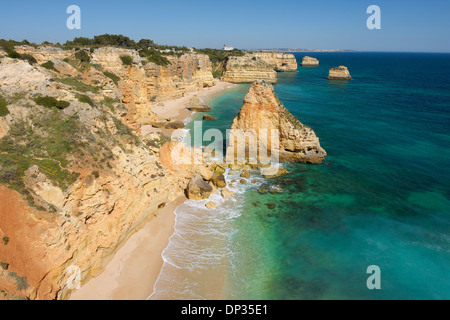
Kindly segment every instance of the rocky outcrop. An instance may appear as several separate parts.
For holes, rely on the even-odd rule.
[[[191,179],[186,190],[186,194],[189,199],[198,200],[207,199],[210,195],[213,190],[213,189],[209,184],[204,181],[202,177],[198,174],[196,176]]]
[[[352,78],[346,66],[340,66],[338,67],[332,68],[329,70],[329,74],[328,79],[331,80],[351,80]]]
[[[55,60],[53,59],[62,60],[68,58],[74,54],[74,50],[64,50],[64,49],[52,46],[41,46],[37,47],[27,46],[20,46],[16,48],[17,52],[21,54],[28,54],[34,57],[39,65],[50,60]]]
[[[325,151],[320,145],[318,138],[312,129],[302,123],[286,109],[278,99],[274,92],[272,85],[264,81],[254,82],[244,100],[244,103],[238,115],[234,120],[230,134],[230,145],[227,151],[227,162],[229,161],[228,157],[236,157],[236,153],[232,150],[246,150],[247,154],[251,146],[254,147],[255,141],[259,146],[262,144],[266,146],[267,150],[273,154],[278,154],[280,162],[289,162],[318,163],[323,161],[326,155]],[[270,133],[272,129],[278,131],[278,135]],[[272,143],[272,139],[277,142],[279,143]],[[263,135],[267,132],[267,138]],[[246,134],[248,139],[244,138]]]
[[[203,102],[200,98],[195,95],[195,96],[191,98],[186,106],[187,109],[191,111],[202,112],[207,112],[211,111],[211,108]]]
[[[18,298],[37,299],[66,299],[73,288],[70,279],[76,269],[81,273],[82,284],[100,273],[128,238],[157,215],[166,202],[183,195],[190,178],[200,171],[207,178],[209,169],[201,165],[176,166],[170,163],[170,157],[163,151],[170,151],[171,144],[160,149],[149,146],[121,119],[124,109],[120,102],[115,102],[109,107],[103,103],[109,94],[120,97],[120,91],[134,81],[137,86],[130,89],[129,104],[134,103],[141,98],[147,99],[145,93],[141,96],[139,85],[147,80],[139,78],[141,67],[133,66],[114,69],[121,76],[118,87],[102,73],[94,68],[86,68],[78,79],[20,60],[0,57],[0,94],[8,103],[9,114],[1,119],[1,136],[13,146],[23,145],[23,149],[9,148],[0,150],[0,252],[0,299]],[[69,106],[63,110],[38,105],[33,99],[46,96],[69,102]],[[105,85],[112,86],[111,91],[104,91]],[[56,58],[45,55],[44,60]],[[88,88],[87,92],[77,90]],[[100,81],[93,87],[94,81]]]
[[[280,72],[296,72],[298,67],[297,61],[294,55],[288,53],[266,52],[253,52],[246,55],[252,58],[254,57],[263,61],[267,64],[271,66],[275,71]]]
[[[319,60],[315,58],[308,56],[303,57],[301,65],[302,66],[318,66],[319,64]]]
[[[206,114],[204,115],[203,116],[203,120],[209,121],[213,121],[216,120],[216,117],[215,117],[211,115]]]
[[[233,56],[228,59],[226,63],[225,71],[221,80],[233,83],[252,83],[257,80],[265,80],[273,84],[277,84],[277,75],[275,71],[272,66],[261,60],[255,57],[246,56],[238,57]]]
[[[215,86],[215,81],[212,75],[212,64],[207,55],[199,54],[185,54],[181,56],[166,56],[170,63],[167,66],[157,65],[151,62],[147,62],[145,58],[141,58],[135,50],[108,47],[96,49],[92,55],[92,63],[102,66],[105,70],[113,73],[121,78],[118,88],[120,97],[124,104],[128,106],[129,112],[126,119],[132,124],[148,123],[151,120],[156,120],[152,110],[152,105],[171,99],[179,98],[190,92],[206,87]],[[132,57],[133,64],[130,66],[124,66],[120,57],[123,56],[128,56]]]

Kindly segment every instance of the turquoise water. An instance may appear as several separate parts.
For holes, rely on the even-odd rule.
[[[376,53],[313,53],[320,61],[320,67],[300,68],[298,73],[279,73],[279,82],[274,89],[286,107],[303,122],[314,129],[328,155],[325,162],[319,165],[285,164],[290,174],[274,180],[259,179],[257,183],[250,183],[240,191],[235,204],[227,208],[238,212],[227,220],[226,250],[229,256],[224,297],[232,299],[450,299],[450,148],[450,54]],[[214,128],[227,129],[238,112],[249,86],[241,84],[209,102],[218,121],[203,122],[203,129]],[[354,80],[346,82],[333,82],[326,79],[329,67],[347,65]],[[366,269],[372,264],[381,268],[381,290],[368,290]],[[281,194],[261,194],[256,191],[263,184],[282,186]],[[274,210],[267,207],[267,203],[275,203]],[[304,54],[296,54],[299,61]]]

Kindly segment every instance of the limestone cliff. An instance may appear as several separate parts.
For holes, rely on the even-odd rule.
[[[339,67],[331,68],[329,71],[329,75],[328,79],[333,80],[351,80],[352,78],[346,66],[339,66]]]
[[[95,50],[92,56],[92,63],[97,64],[107,71],[117,74],[121,79],[118,85],[119,93],[124,104],[128,107],[129,113],[127,116],[129,122],[133,124],[145,124],[155,120],[151,110],[151,106],[169,99],[179,98],[190,92],[196,91],[200,88],[213,86],[215,82],[212,75],[212,65],[207,55],[199,54],[185,54],[181,56],[166,56],[170,63],[165,66],[146,61],[134,50],[115,48],[100,48]],[[129,66],[124,66],[121,60],[121,56],[131,56],[134,62]]]
[[[315,58],[308,56],[306,56],[302,58],[301,66],[318,66],[319,64],[319,60]]]
[[[246,133],[255,138],[258,144],[265,144],[268,150],[279,154],[279,160],[282,162],[293,162],[316,163],[322,162],[326,155],[325,151],[320,145],[318,138],[312,129],[303,124],[294,116],[288,111],[278,99],[270,83],[263,81],[254,82],[244,100],[244,103],[238,115],[234,120],[230,134],[231,148],[235,147],[249,149],[249,141],[242,139],[242,135]],[[262,137],[262,131],[259,129],[270,130],[267,139]],[[272,149],[271,139],[278,139],[278,145]],[[279,136],[269,134],[271,129],[278,130]],[[236,143],[234,139],[238,139]]]
[[[67,56],[51,55],[45,50],[40,61],[50,60],[69,64],[76,72],[74,76],[59,72],[55,63],[48,68],[16,59],[0,58],[0,95],[7,103],[8,114],[0,118],[0,299],[20,298],[35,299],[65,299],[72,290],[70,279],[74,271],[80,270],[83,283],[101,272],[107,263],[130,236],[156,215],[166,202],[182,194],[192,176],[204,169],[201,165],[173,171],[162,164],[159,148],[164,140],[157,134],[145,140],[128,126],[131,105],[135,106],[134,117],[140,116],[136,106],[149,107],[149,93],[157,92],[163,96],[179,95],[191,88],[210,84],[207,72],[208,64],[206,58],[193,55],[170,58],[174,61],[171,67],[139,64],[141,58],[129,51],[100,49],[91,56],[91,63],[78,63],[71,54],[63,61],[58,59]],[[136,63],[125,67],[120,58],[122,54],[130,54]],[[166,78],[169,82],[165,87],[160,80],[147,76],[150,69],[166,74],[155,74],[156,78]],[[161,83],[157,89],[148,83]]]
[[[277,84],[277,75],[275,71],[272,66],[261,60],[255,57],[245,56],[240,57],[230,57],[226,63],[225,70],[222,80],[225,81],[235,83],[251,83],[257,80],[265,80],[273,84]]]
[[[280,72],[296,72],[298,67],[297,61],[294,55],[288,53],[266,52],[253,52],[246,55],[252,58],[255,57],[263,61],[272,67],[275,71]]]

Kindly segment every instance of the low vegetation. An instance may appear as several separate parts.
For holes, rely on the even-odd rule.
[[[35,103],[41,106],[43,106],[47,108],[56,108],[61,110],[66,108],[70,106],[70,102],[61,100],[57,100],[57,99],[53,97],[46,96],[44,97],[38,97],[34,99]]]
[[[111,72],[106,71],[102,73],[104,74],[104,75],[109,78],[117,85],[118,85],[119,80],[120,82],[120,77],[115,74]]]
[[[89,104],[91,107],[95,107],[95,103],[94,102],[89,96],[85,95],[78,95],[77,98],[80,102]]]
[[[245,54],[243,51],[236,49],[229,51],[214,49],[196,49],[197,53],[202,53],[208,55],[212,63],[213,75],[214,78],[219,78],[223,75],[225,64],[228,58],[232,56],[244,56]]]
[[[46,62],[41,65],[43,67],[49,70],[57,71],[54,66],[54,65],[53,61],[50,60]]]
[[[26,278],[21,276],[19,276],[14,272],[9,272],[9,274],[8,275],[16,280],[16,286],[17,290],[24,290],[28,289],[29,285]]]
[[[97,86],[89,85],[83,82],[81,78],[70,77],[67,77],[63,78],[55,78],[51,80],[56,81],[70,86],[76,91],[84,93],[88,92],[97,93],[100,91],[100,87]]]
[[[19,42],[11,40],[0,39],[0,49],[3,49],[6,53],[9,58],[17,59],[21,59],[27,61],[31,64],[33,64],[37,63],[36,59],[32,56],[28,54],[20,54],[15,50],[15,46],[25,45],[29,45],[30,43],[29,42],[25,40],[21,42]]]
[[[90,57],[88,53],[84,50],[80,50],[75,53],[75,58],[81,61],[82,62],[89,63],[90,61]]]
[[[0,96],[0,117],[2,117],[7,116],[10,112],[8,108],[7,107],[7,101]]]
[[[120,59],[122,60],[123,65],[127,66],[131,66],[133,62],[133,60],[131,56],[126,55],[122,55],[121,57],[120,55]]]

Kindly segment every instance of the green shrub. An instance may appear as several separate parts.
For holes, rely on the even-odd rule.
[[[154,63],[158,65],[165,66],[169,64],[170,64],[170,62],[167,58],[162,55],[162,53],[154,49],[149,49],[145,48],[139,51],[139,55],[142,57],[146,57],[148,61]]]
[[[106,71],[102,73],[104,74],[104,75],[109,78],[117,85],[120,80],[120,77],[111,72],[108,72]]]
[[[124,56],[120,56],[120,58],[122,61],[123,65],[130,66],[132,65],[133,61],[132,57],[131,56],[123,55]]]
[[[52,108],[56,107],[56,108],[61,110],[66,108],[70,106],[70,102],[65,101],[61,100],[57,100],[57,99],[53,97],[46,96],[44,97],[38,97],[35,99],[34,100],[38,105],[43,106],[48,108]]]
[[[115,99],[108,97],[105,96],[103,101],[102,102],[103,104],[111,110],[111,112],[115,112],[114,104],[116,101]]]
[[[32,65],[32,64],[36,64],[37,62],[37,61],[34,57],[29,54],[21,54],[20,57],[20,59],[27,61]]]
[[[81,92],[91,92],[95,93],[99,92],[100,88],[96,86],[89,85],[82,82],[79,78],[68,77],[66,78],[56,78],[52,80],[71,86],[74,90]]]
[[[24,290],[28,289],[29,285],[25,277],[18,276],[15,272],[9,272],[9,276],[15,279],[16,281],[16,286],[17,290]]]
[[[0,267],[4,270],[8,270],[9,266],[9,264],[5,262],[0,262]]]
[[[95,105],[93,101],[89,96],[85,95],[78,95],[77,97],[80,102],[89,104],[92,107],[96,106]]]
[[[99,171],[95,170],[97,171],[93,171],[92,174],[94,177],[98,179],[100,175]]]
[[[76,58],[82,62],[90,62],[90,58],[88,53],[84,50],[80,50],[75,53],[75,58]]]
[[[53,61],[50,60],[46,62],[41,65],[43,67],[49,70],[53,70],[56,71],[56,69],[55,69]]]
[[[4,243],[4,245],[8,245],[9,241],[9,238],[5,236],[2,238],[2,239]]]
[[[0,99],[0,117],[3,117],[9,114],[10,113],[8,107],[7,109],[7,104],[6,100],[4,100],[1,96]]]

